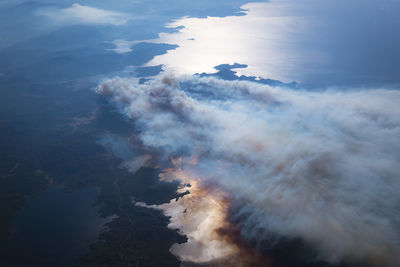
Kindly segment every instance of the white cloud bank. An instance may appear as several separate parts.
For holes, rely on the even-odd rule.
[[[54,8],[46,8],[40,9],[35,11],[35,15],[40,16],[44,16],[49,18],[56,22],[64,24],[101,24],[122,25],[128,22],[131,18],[129,15],[121,12],[110,11],[96,8],[88,6],[84,6],[77,3],[74,3],[71,7],[67,8],[60,9]]]
[[[224,216],[210,217],[223,212],[218,196],[227,194],[230,204],[229,220],[236,223],[243,238],[256,243],[267,240],[274,234],[290,238],[300,238],[317,251],[321,258],[333,263],[344,261],[358,261],[371,263],[377,266],[399,266],[400,258],[400,91],[383,89],[314,92],[272,87],[250,82],[237,81],[231,82],[209,78],[192,77],[179,79],[166,78],[141,84],[118,78],[107,80],[97,88],[97,92],[110,98],[126,116],[134,120],[141,129],[140,139],[144,147],[167,158],[178,155],[196,155],[196,163],[179,166],[175,179],[194,181],[210,192],[193,201],[189,198],[160,207],[171,219],[171,227],[179,228],[190,237],[188,245],[175,245],[171,251],[183,260],[200,261],[211,260],[230,251],[203,251],[207,249],[224,247],[211,232]],[[218,212],[211,212],[214,208],[207,203],[216,203]]]

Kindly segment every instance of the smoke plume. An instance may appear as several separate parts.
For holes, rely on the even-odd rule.
[[[170,250],[183,261],[192,262],[213,261],[237,254],[242,248],[234,238],[227,238],[221,229],[234,229],[240,238],[261,251],[274,246],[278,237],[301,240],[315,251],[320,259],[334,264],[342,262],[363,262],[380,266],[398,266],[400,262],[400,107],[400,91],[386,89],[337,89],[313,91],[275,87],[242,81],[227,81],[211,78],[166,76],[143,84],[120,78],[108,79],[98,86],[97,92],[107,97],[140,128],[140,142],[143,147],[165,159],[182,157],[180,161],[174,160],[173,168],[164,171],[160,179],[181,181],[181,190],[191,193],[177,200],[158,206],[148,206],[161,210],[172,219],[169,227],[178,229],[188,237],[188,243],[173,246]]]

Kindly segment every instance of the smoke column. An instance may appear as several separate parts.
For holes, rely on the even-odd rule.
[[[244,250],[238,239],[248,243],[260,251],[275,244],[278,238],[299,239],[316,252],[318,258],[333,264],[344,262],[359,262],[380,266],[398,266],[400,262],[400,164],[400,91],[382,88],[370,89],[329,89],[313,91],[275,87],[242,81],[227,81],[211,78],[165,76],[142,84],[133,80],[117,78],[106,80],[97,87],[97,92],[111,100],[140,129],[139,140],[145,149],[165,160],[173,158],[172,167],[163,171],[160,179],[181,181],[181,191],[191,193],[175,201],[158,206],[147,206],[144,202],[136,205],[159,209],[172,219],[169,226],[188,236],[188,243],[174,245],[170,250],[184,262],[213,262],[242,254]],[[239,238],[229,237],[223,229],[231,229]]]

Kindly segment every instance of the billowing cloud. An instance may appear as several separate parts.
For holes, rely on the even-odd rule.
[[[165,159],[181,156],[183,160],[174,160],[174,168],[164,171],[160,179],[182,181],[182,190],[192,193],[176,201],[153,207],[164,211],[171,219],[170,227],[178,229],[189,237],[188,243],[174,246],[171,251],[184,261],[203,262],[223,259],[240,252],[241,248],[229,231],[237,232],[239,237],[262,251],[272,247],[278,238],[299,239],[317,252],[319,258],[332,263],[345,261],[371,263],[377,266],[398,266],[400,262],[400,142],[400,91],[387,89],[372,89],[307,91],[276,87],[241,81],[225,81],[212,78],[184,77],[178,79],[167,76],[160,80],[155,80],[142,84],[119,78],[104,81],[97,89],[98,93],[110,98],[127,117],[133,119],[140,130],[139,139],[142,147]]]
[[[131,18],[129,15],[121,12],[110,11],[82,5],[75,3],[70,7],[61,9],[55,8],[45,8],[34,11],[36,15],[48,17],[54,21],[59,23],[66,24],[103,24],[122,25],[128,22]]]

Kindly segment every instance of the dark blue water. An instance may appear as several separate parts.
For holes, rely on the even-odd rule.
[[[1,244],[0,257],[1,266],[24,266],[28,267],[41,266],[72,266],[77,257],[86,251],[89,244],[95,241],[99,233],[110,219],[100,218],[97,209],[94,205],[99,190],[95,188],[82,189],[74,192],[65,192],[62,187],[54,186],[39,196],[33,198],[28,201],[28,205],[21,211],[15,221],[14,232],[10,240]]]

